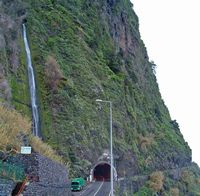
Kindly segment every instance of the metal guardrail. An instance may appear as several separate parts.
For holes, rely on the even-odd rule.
[[[25,173],[24,169],[18,166],[14,165],[1,161],[0,162],[0,176],[1,176],[14,180],[16,182],[20,182],[24,180],[25,178]]]

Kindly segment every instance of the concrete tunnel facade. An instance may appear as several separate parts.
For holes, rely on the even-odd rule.
[[[97,163],[92,169],[90,175],[90,179],[93,181],[110,181],[110,175],[111,167],[110,163],[102,161],[102,162]],[[117,173],[115,168],[113,166],[113,172],[114,180],[118,179],[117,178]]]

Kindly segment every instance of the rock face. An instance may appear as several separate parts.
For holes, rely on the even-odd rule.
[[[132,54],[132,55],[136,55],[137,45],[139,34],[136,30],[135,32],[131,27],[129,23],[129,17],[130,17],[125,9],[124,10],[120,10],[119,14],[113,14],[113,10],[114,10],[117,5],[118,7],[119,2],[115,1],[105,1],[104,5],[103,6],[103,11],[101,14],[102,18],[103,18],[108,21],[110,34],[115,43],[116,48],[118,53],[121,50],[125,55]],[[138,29],[138,20],[136,15],[132,12],[133,16],[132,21],[133,19],[131,26],[132,24],[135,29]],[[131,6],[130,2],[128,6]]]
[[[21,0],[14,1],[10,1],[0,0],[0,99],[2,99],[6,101],[6,102],[10,102],[12,97],[11,92],[11,88],[9,83],[8,80],[10,72],[15,73],[16,73],[16,71],[19,66],[20,60],[19,61],[20,55],[20,48],[18,40],[19,40],[19,36],[21,32],[21,24],[26,14],[25,10],[24,5]]]
[[[0,16],[0,40],[1,60],[1,64],[0,68],[4,67],[6,73],[4,74],[8,74],[10,68],[14,73],[16,71],[19,65],[19,49],[18,40],[21,28],[21,24],[23,19],[24,19],[26,12],[23,4],[21,0],[13,1],[7,1],[1,0],[0,3],[1,7],[0,8],[1,15]]]
[[[70,182],[68,178],[68,174],[66,168],[63,166],[43,156],[36,153],[32,153],[31,155],[18,155],[15,157],[10,158],[8,161],[17,165],[22,165],[25,169],[26,174],[28,177],[29,184],[27,185],[23,194],[27,196],[32,195],[49,195],[56,196],[54,195],[63,196],[69,196],[71,195]]]

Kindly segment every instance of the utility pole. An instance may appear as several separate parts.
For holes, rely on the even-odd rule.
[[[113,167],[114,169],[113,160],[113,139],[112,134],[113,136],[112,129],[112,103],[111,101],[107,101],[99,99],[97,99],[96,102],[100,102],[109,103],[110,115],[110,165],[111,163],[110,169],[110,173],[111,189],[111,193],[110,191],[111,195],[109,196],[114,196],[113,189],[114,189],[113,186]]]

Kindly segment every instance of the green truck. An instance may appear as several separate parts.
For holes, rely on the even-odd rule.
[[[85,180],[82,178],[74,178],[71,182],[71,190],[74,191],[81,191],[85,185]]]

